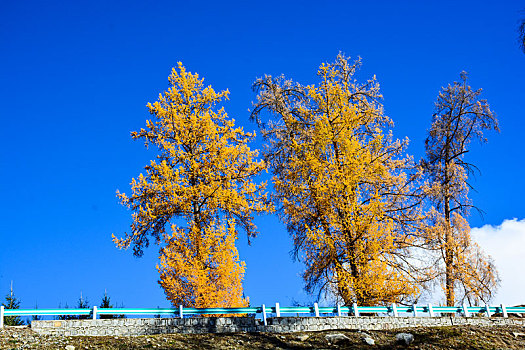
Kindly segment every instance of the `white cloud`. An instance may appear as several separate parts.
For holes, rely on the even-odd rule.
[[[483,248],[484,252],[493,258],[500,274],[501,282],[500,288],[491,304],[496,304],[503,303],[508,306],[525,304],[525,219],[520,220],[514,219],[510,220],[506,219],[500,226],[485,225],[480,228],[472,228],[471,233],[475,241]]]

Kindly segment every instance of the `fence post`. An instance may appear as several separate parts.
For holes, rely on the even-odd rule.
[[[319,311],[318,304],[316,303],[314,303],[314,307],[315,317],[319,317]]]
[[[279,303],[276,303],[275,305],[276,313],[276,317],[281,317],[280,312],[280,307]]]
[[[4,326],[4,306],[0,306],[0,328],[3,328]]]
[[[184,316],[183,315],[183,305],[179,305],[179,316],[182,320]]]
[[[96,320],[97,318],[97,306],[93,306],[93,320]]]
[[[353,303],[353,313],[355,317],[359,317],[360,316],[359,313],[357,303]]]
[[[501,304],[502,314],[504,318],[507,318],[508,316],[507,309],[506,311],[506,306],[503,304]]]
[[[491,317],[490,308],[488,304],[486,303],[485,302],[486,313],[487,317]]]
[[[413,304],[412,309],[413,307],[413,313],[414,317],[417,317],[417,304]]]
[[[262,303],[262,313],[264,326],[267,326],[266,309],[264,303],[263,305]]]
[[[434,313],[432,306],[432,305],[430,302],[428,305],[428,309],[430,316],[430,317],[434,317],[435,316]]]
[[[392,308],[394,317],[398,317],[398,313],[397,308],[395,303],[392,303]]]
[[[337,313],[338,317],[341,317],[342,315],[341,311],[341,307],[338,303],[337,305]]]
[[[468,308],[466,304],[467,303],[463,303],[462,309],[463,307],[463,313],[465,317],[470,317],[470,312],[469,314]]]

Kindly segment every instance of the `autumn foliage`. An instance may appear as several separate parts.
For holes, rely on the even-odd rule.
[[[488,302],[496,291],[499,280],[498,272],[490,256],[486,256],[479,245],[473,240],[470,234],[470,226],[464,217],[459,212],[452,212],[450,221],[446,221],[443,215],[433,209],[430,213],[431,223],[426,230],[424,238],[428,240],[429,255],[435,260],[433,270],[441,288],[444,292],[447,305],[453,306],[460,302],[467,302],[473,305]]]
[[[175,305],[190,305],[194,307],[218,307],[233,306],[237,307],[248,306],[248,299],[243,297],[242,281],[245,269],[245,262],[240,262],[235,244],[236,235],[233,222],[229,225],[217,227],[214,223],[200,232],[194,226],[188,231],[173,227],[171,236],[166,237],[166,246],[161,250],[159,270],[161,276],[159,282],[164,289],[169,300]],[[196,241],[200,243],[199,247],[196,246]]]
[[[411,159],[403,154],[406,141],[394,140],[389,130],[392,121],[384,115],[380,100],[379,86],[374,77],[362,84],[355,82],[354,75],[360,64],[359,60],[351,64],[340,54],[334,64],[321,64],[318,73],[320,84],[304,86],[282,77],[275,78],[268,76],[255,82],[255,88],[259,93],[252,117],[257,120],[270,146],[266,156],[272,168],[276,202],[281,206],[280,215],[294,240],[296,256],[305,262],[306,269],[303,275],[308,292],[319,291],[343,300],[346,305],[357,301],[361,306],[404,301],[414,298],[419,292],[418,275],[414,268],[406,263],[413,238],[410,228],[419,217],[410,195],[410,176],[404,171],[411,167]],[[265,110],[276,118],[265,122],[261,116]]]
[[[147,146],[155,146],[158,150],[157,161],[153,160],[146,168],[146,174],[132,180],[132,195],[117,193],[122,202],[133,211],[133,221],[130,234],[121,239],[114,238],[117,245],[123,248],[133,246],[135,255],[140,256],[152,237],[161,245],[159,270],[161,277],[159,282],[174,305],[182,304],[188,307],[231,306],[245,306],[248,300],[243,298],[242,281],[245,263],[240,262],[235,244],[239,226],[251,237],[257,233],[252,215],[272,210],[264,192],[265,184],[256,184],[252,178],[265,169],[265,162],[256,159],[258,151],[251,151],[247,143],[255,136],[235,127],[234,120],[229,120],[223,108],[216,107],[220,102],[228,97],[229,91],[215,92],[211,86],[205,87],[197,74],[188,73],[180,62],[178,69],[174,68],[169,78],[170,88],[159,96],[159,100],[147,106],[155,119],[146,121],[147,128],[131,134],[134,139],[142,139]]]
[[[294,243],[293,256],[306,264],[303,276],[306,290],[347,304],[369,305],[416,302],[434,279],[442,285],[447,304],[452,305],[458,300],[487,301],[493,295],[499,280],[494,263],[471,238],[467,216],[472,205],[468,197],[469,177],[475,167],[463,159],[473,138],[484,141],[483,130],[498,129],[496,120],[486,101],[479,99],[480,90],[473,91],[466,83],[466,75],[440,92],[426,144],[426,155],[419,165],[406,153],[408,139],[398,140],[392,135],[393,121],[384,113],[379,85],[374,77],[361,83],[354,78],[361,63],[360,59],[353,62],[340,53],[334,63],[323,64],[318,68],[318,84],[303,85],[283,77],[266,76],[257,80],[253,86],[258,95],[251,116],[260,128],[265,141],[264,161],[247,145],[256,136],[238,127],[219,104],[228,97],[229,91],[217,92],[179,63],[169,77],[170,88],[148,107],[154,119],[146,121],[146,128],[131,134],[157,150],[157,156],[133,182],[131,196],[118,192],[118,197],[133,213],[131,232],[113,240],[121,248],[133,247],[135,256],[141,256],[152,238],[159,247],[159,282],[172,304],[190,307],[240,307],[249,305],[242,287],[245,268],[234,245],[241,230],[250,238],[258,234],[253,215],[271,212],[276,208]],[[255,183],[255,177],[268,168],[272,172],[273,194],[267,199],[266,183]]]

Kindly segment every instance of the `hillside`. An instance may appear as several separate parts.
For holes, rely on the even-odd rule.
[[[269,333],[208,334],[190,335],[175,334],[163,335],[128,337],[63,337],[41,336],[35,333],[29,328],[7,327],[0,331],[0,349],[64,349],[69,350],[90,349],[335,349],[402,349],[407,347],[396,340],[396,335],[404,331],[402,330],[357,332],[359,331],[331,331],[281,334]],[[404,330],[414,335],[414,340],[407,348],[414,349],[525,349],[525,329],[521,327],[479,327],[468,326],[462,327],[423,328]],[[339,340],[331,336],[335,334],[341,334],[348,338]],[[375,344],[371,345],[366,344],[364,338],[373,339]]]

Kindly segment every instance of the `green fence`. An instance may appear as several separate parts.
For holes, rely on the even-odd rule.
[[[525,314],[525,307],[507,307],[503,304],[495,306],[468,306],[464,305],[451,307],[443,306],[434,306],[430,304],[422,305],[400,306],[394,304],[387,306],[358,306],[354,304],[350,306],[321,307],[315,302],[313,306],[281,307],[278,302],[273,306],[269,306],[234,308],[186,308],[181,305],[177,308],[99,308],[95,306],[91,309],[5,309],[0,305],[0,329],[4,324],[5,316],[86,316],[96,319],[100,315],[157,315],[183,318],[187,316],[218,314],[261,314],[265,326],[268,315],[273,315],[280,318],[283,314],[297,316],[304,314],[312,315],[317,317],[324,316],[351,316],[358,317],[371,314],[396,317],[403,316],[417,316],[434,317],[441,314],[456,314],[469,317],[475,314],[482,314],[488,317],[498,314],[502,317],[506,317],[510,314]]]

